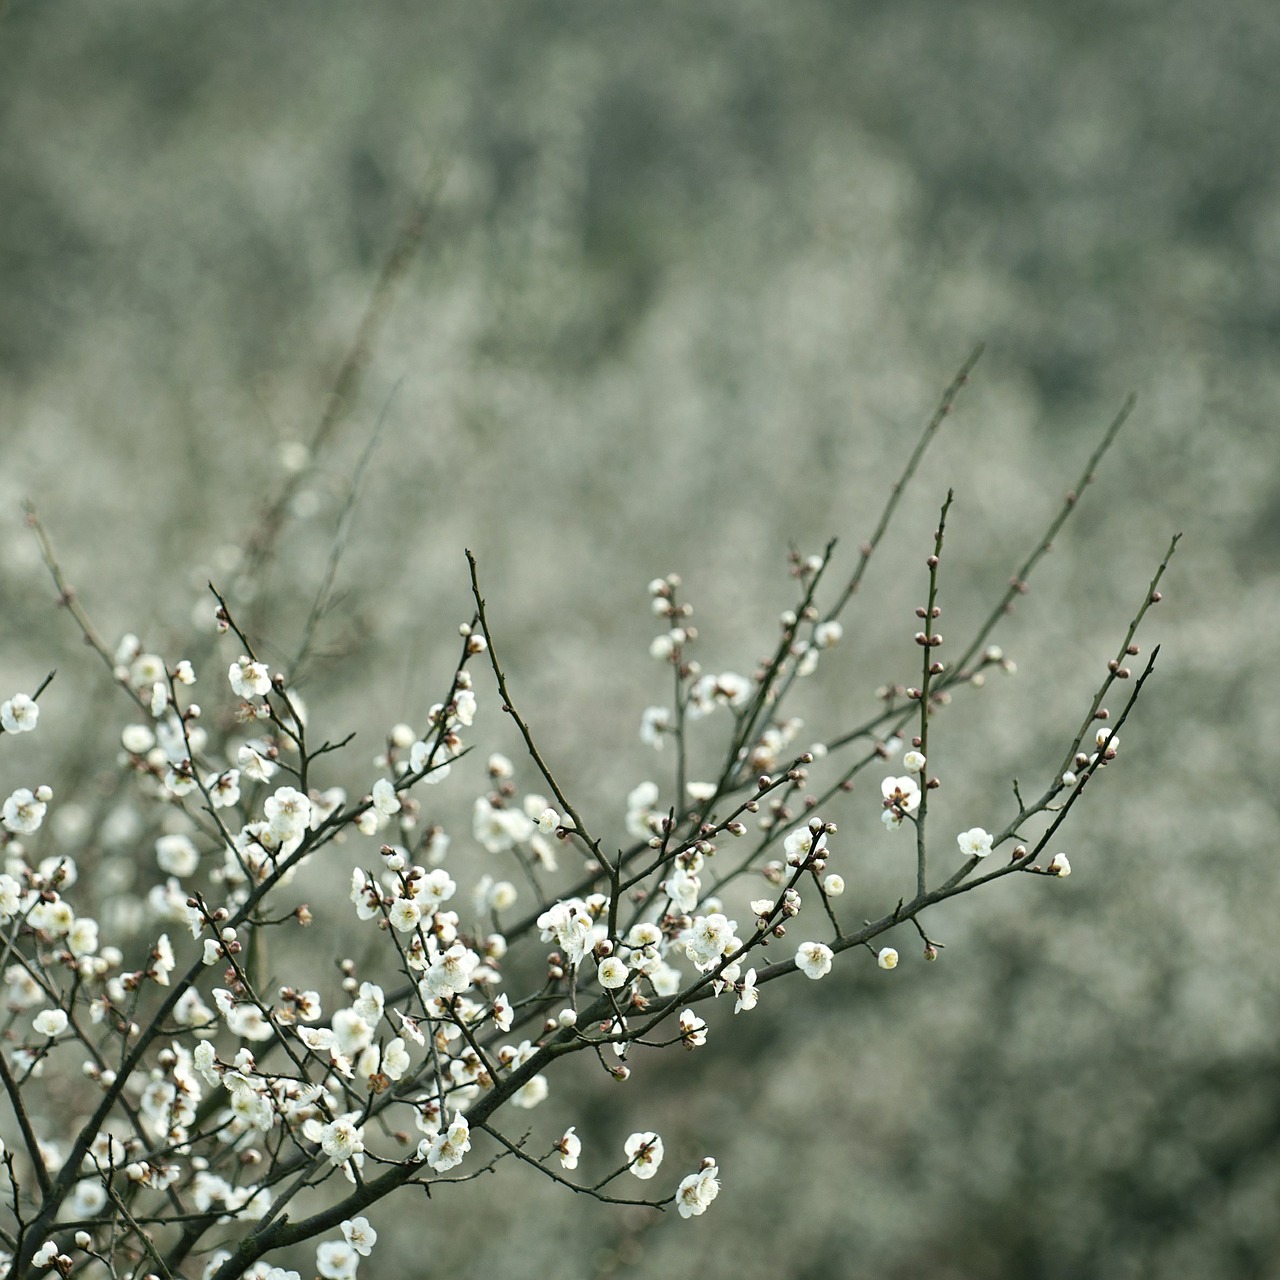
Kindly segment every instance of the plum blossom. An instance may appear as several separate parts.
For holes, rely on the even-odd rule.
[[[27,835],[32,834],[40,828],[47,810],[47,802],[52,793],[48,787],[39,787],[35,793],[26,788],[18,788],[4,802],[0,814],[0,820],[7,829],[14,834]]]
[[[39,706],[30,696],[23,693],[17,693],[11,698],[0,704],[0,724],[7,733],[17,733],[33,731],[36,727],[39,715]]]
[[[257,782],[267,782],[277,771],[278,767],[270,758],[266,746],[257,742],[241,744],[237,751],[237,763],[244,775]]]
[[[494,805],[485,796],[476,798],[473,813],[473,836],[489,853],[501,853],[529,840],[535,829],[533,821],[520,809],[501,808]]]
[[[751,1011],[758,1005],[759,993],[756,983],[756,972],[755,968],[750,968],[743,979],[736,986],[737,995],[734,1011],[735,1015],[742,1011]]]
[[[469,689],[462,689],[456,693],[453,702],[455,715],[459,723],[465,727],[470,727],[473,723],[477,705],[475,694]]]
[[[736,936],[736,923],[726,918],[722,913],[715,912],[708,915],[697,917],[681,939],[689,959],[702,971],[713,968],[725,954],[735,949],[739,942]]]
[[[250,699],[265,695],[271,689],[271,681],[268,668],[265,663],[251,661],[247,656],[243,656],[229,667],[229,680],[233,691],[239,698]]]
[[[843,627],[837,620],[830,620],[816,624],[813,634],[813,642],[817,649],[830,649],[839,643],[843,635]]]
[[[388,913],[388,919],[392,927],[398,932],[402,933],[411,931],[418,925],[422,918],[422,912],[417,902],[410,898],[397,898],[392,905]]]
[[[897,811],[898,816],[912,813],[919,807],[921,796],[919,786],[913,778],[905,777],[887,777],[882,781],[881,789],[887,811],[892,812]]]
[[[629,1171],[640,1180],[648,1180],[655,1176],[662,1162],[664,1151],[662,1139],[658,1134],[651,1132],[637,1132],[630,1135],[623,1146],[629,1161]]]
[[[536,923],[542,931],[541,940],[545,943],[554,939],[565,955],[565,959],[570,966],[576,966],[585,954],[593,926],[593,917],[583,900],[574,898],[559,902],[538,917]]]
[[[159,837],[156,841],[156,860],[161,870],[170,875],[184,877],[194,874],[199,865],[200,857],[198,849],[187,835],[180,833],[171,833]]]
[[[424,1140],[419,1147],[419,1156],[425,1156],[428,1165],[436,1172],[444,1172],[459,1164],[470,1147],[469,1128],[466,1117],[456,1113],[447,1130],[442,1130],[429,1140]]]
[[[495,1026],[503,1032],[509,1031],[514,1017],[514,1010],[505,991],[494,998],[492,1009],[492,1015]]]
[[[700,678],[691,689],[688,712],[691,718],[698,718],[708,714],[720,706],[727,706],[736,710],[746,705],[753,688],[751,681],[736,673],[728,672],[718,675],[707,675]]]
[[[679,1016],[680,1035],[686,1049],[691,1049],[705,1045],[707,1038],[707,1024],[690,1009],[684,1009]]]
[[[993,836],[981,827],[975,827],[961,833],[957,837],[957,841],[960,851],[967,856],[977,858],[984,858],[992,852]]]
[[[372,801],[374,809],[382,816],[389,817],[400,811],[402,807],[392,782],[385,778],[380,778],[375,782],[372,792]]]
[[[792,866],[803,866],[814,848],[815,841],[821,849],[822,831],[820,826],[816,835],[811,824],[797,829],[789,833],[784,840],[784,848],[787,863]]]
[[[356,1124],[360,1113],[351,1112],[339,1116],[321,1128],[318,1140],[323,1153],[334,1166],[341,1165],[354,1156],[364,1151],[363,1127]]]
[[[161,934],[152,952],[151,963],[148,974],[158,985],[169,986],[169,975],[176,968],[176,961],[171,942],[167,934]]]
[[[697,874],[681,866],[677,866],[662,887],[679,911],[688,914],[693,912],[701,895],[701,881]]]
[[[797,968],[812,980],[819,980],[832,970],[833,953],[830,947],[820,942],[805,942],[798,947],[796,958]]]
[[[558,1152],[562,1168],[569,1170],[576,1169],[581,1154],[582,1144],[575,1131],[575,1126],[570,1126],[555,1145],[555,1150]]]
[[[303,834],[309,825],[311,814],[311,805],[308,797],[293,787],[284,786],[264,801],[263,810],[271,833],[281,844]]]
[[[238,804],[240,799],[239,770],[233,768],[205,779],[205,786],[209,794],[210,802],[214,808],[227,808]]]
[[[345,1240],[360,1256],[369,1256],[377,1242],[378,1234],[365,1217],[361,1216],[342,1222],[341,1229]]]
[[[22,889],[17,880],[7,873],[0,873],[0,924],[6,923],[21,911],[22,901]]]
[[[421,989],[427,998],[443,998],[467,991],[471,985],[473,973],[479,965],[479,957],[459,942],[450,947],[441,957],[431,964],[421,984]]]
[[[665,735],[671,727],[673,716],[670,708],[659,706],[649,706],[642,714],[640,736],[642,742],[659,750],[663,749]]]
[[[713,1159],[705,1158],[698,1172],[683,1179],[678,1188],[676,1195],[676,1203],[679,1214],[683,1218],[701,1215],[719,1193],[718,1167]]]
[[[316,1248],[316,1269],[322,1280],[353,1280],[356,1275],[359,1262],[359,1253],[346,1241],[323,1241]]]
[[[374,918],[379,914],[381,894],[376,883],[370,880],[361,868],[357,867],[353,870],[350,900],[355,905],[358,918],[365,921]]]
[[[659,798],[659,790],[656,783],[646,780],[633,789],[627,797],[627,810],[625,823],[628,833],[637,838],[647,838],[658,833],[665,815],[658,813],[655,807]]]
[[[33,1019],[33,1028],[37,1034],[51,1038],[60,1035],[66,1030],[68,1023],[67,1013],[60,1009],[52,1009],[43,1011]]]

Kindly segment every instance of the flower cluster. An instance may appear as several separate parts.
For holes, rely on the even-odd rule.
[[[758,1009],[768,983],[796,975],[839,983],[855,961],[893,971],[916,934],[928,960],[940,954],[920,918],[952,896],[1024,870],[1063,879],[1072,869],[1065,852],[1036,863],[1091,778],[1118,759],[1118,736],[1146,674],[1114,718],[1102,703],[1127,668],[1109,664],[1085,719],[1041,794],[994,816],[952,814],[945,842],[929,838],[946,807],[945,779],[928,774],[929,737],[958,687],[979,687],[986,666],[1012,667],[982,628],[949,664],[937,623],[944,507],[927,566],[919,684],[880,690],[880,713],[854,730],[824,722],[820,739],[803,748],[788,693],[832,658],[860,567],[825,606],[818,603],[833,552],[791,558],[798,598],[780,613],[773,655],[743,670],[704,673],[693,655],[699,637],[676,574],[649,583],[650,606],[662,629],[649,648],[675,681],[669,703],[642,711],[640,734],[671,767],[604,811],[588,811],[546,764],[507,684],[472,561],[474,611],[441,697],[417,723],[394,723],[376,755],[354,762],[347,737],[315,727],[289,672],[263,660],[220,597],[217,630],[235,646],[215,665],[207,710],[190,698],[207,664],[162,658],[131,634],[103,656],[131,704],[102,820],[88,839],[89,817],[7,756],[12,788],[0,808],[0,943],[10,1030],[1,1072],[20,1140],[5,1151],[11,1224],[0,1227],[16,1275],[51,1266],[68,1275],[94,1257],[113,1268],[149,1270],[159,1252],[170,1275],[281,1280],[295,1196],[310,1187],[342,1231],[316,1243],[315,1273],[352,1278],[379,1238],[362,1209],[406,1186],[463,1182],[501,1160],[520,1160],[585,1193],[699,1218],[720,1194],[720,1169],[711,1157],[680,1178],[670,1176],[661,1135],[641,1128],[617,1144],[581,1123],[535,1140],[539,1108],[557,1086],[559,1059],[578,1053],[620,1082],[663,1049],[702,1049],[726,1019]],[[494,705],[513,717],[529,748],[529,765],[472,751]],[[4,734],[44,733],[39,688],[0,702]],[[880,902],[858,872],[872,858],[902,877],[901,891]],[[72,1075],[92,1091],[89,1106],[58,1109]],[[138,850],[127,882],[99,849]],[[288,972],[307,944],[324,952],[325,966]],[[1120,652],[1137,653],[1132,635],[1158,593],[1153,582]],[[873,840],[877,819],[914,839]],[[613,1151],[612,1171],[575,1176]],[[334,953],[336,937],[354,938],[350,959]],[[902,747],[901,773],[880,774]]]

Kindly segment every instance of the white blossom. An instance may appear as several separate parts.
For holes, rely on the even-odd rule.
[[[463,689],[456,693],[453,701],[456,717],[459,723],[466,727],[470,727],[473,723],[476,710],[476,700],[474,692],[468,689]]]
[[[129,679],[133,686],[139,690],[164,680],[166,676],[165,662],[159,655],[152,653],[142,653],[135,657],[129,667]]]
[[[441,998],[467,991],[471,985],[472,975],[479,964],[479,957],[459,942],[453,945],[429,967],[421,983],[421,989],[428,998]]]
[[[265,695],[271,688],[270,673],[265,663],[253,662],[245,655],[229,667],[229,679],[233,691],[239,698],[250,699]]]
[[[957,835],[957,841],[960,851],[967,856],[978,858],[984,858],[992,852],[993,836],[981,827],[975,827]]]
[[[490,853],[501,853],[529,840],[535,829],[533,821],[521,809],[510,809],[495,807],[485,796],[476,799],[473,811],[473,833],[476,840]]]
[[[643,711],[641,720],[640,737],[642,742],[660,751],[663,747],[666,733],[671,727],[673,715],[669,708],[661,706],[650,706]]]
[[[238,769],[228,769],[220,774],[211,776],[205,779],[205,787],[209,794],[209,798],[213,807],[218,809],[232,807],[240,802],[239,773]]]
[[[834,647],[841,639],[843,635],[843,627],[837,620],[830,620],[816,624],[813,634],[814,645],[819,649],[826,649]]]
[[[32,731],[36,728],[39,715],[39,706],[30,696],[23,693],[17,693],[11,698],[0,704],[0,723],[5,731],[12,734]]]
[[[708,915],[696,917],[690,929],[681,937],[687,955],[700,970],[706,970],[715,966],[725,954],[735,949],[738,944],[735,922],[728,920],[722,913],[714,912]]]
[[[901,814],[910,814],[919,807],[921,796],[919,786],[913,778],[905,777],[888,777],[883,780],[881,786],[882,794],[887,810],[896,810]]]
[[[344,1163],[353,1156],[364,1151],[363,1136],[363,1128],[355,1123],[359,1117],[359,1112],[351,1112],[339,1116],[332,1122],[322,1127],[319,1138],[321,1149],[332,1165],[336,1166]]]
[[[0,812],[0,820],[11,833],[25,835],[32,834],[40,828],[47,809],[47,804],[26,788],[18,788],[6,799]],[[48,789],[40,787],[41,792]]]
[[[253,781],[262,782],[268,781],[278,770],[278,766],[270,759],[266,747],[259,743],[244,743],[237,749],[237,763],[242,773]]]
[[[456,1113],[447,1130],[441,1130],[426,1145],[425,1157],[428,1165],[437,1172],[444,1172],[461,1163],[464,1155],[470,1148],[469,1127],[465,1116]],[[419,1153],[424,1155],[420,1144]]]
[[[792,866],[803,866],[813,847],[815,839],[814,833],[808,826],[804,826],[790,832],[785,838],[783,844],[787,863]],[[822,838],[819,832],[818,839]]]
[[[661,1137],[654,1132],[637,1132],[630,1135],[623,1146],[629,1161],[629,1171],[640,1180],[647,1180],[655,1176],[663,1159],[664,1149]]]
[[[494,998],[492,1009],[492,1015],[495,1026],[503,1032],[509,1031],[514,1017],[514,1010],[505,991]]]
[[[22,891],[18,881],[8,874],[0,874],[0,924],[6,923],[20,912],[22,905]]]
[[[51,1038],[62,1034],[68,1026],[68,1018],[66,1013],[60,1009],[43,1010],[33,1019],[33,1028],[37,1034]]]
[[[398,932],[404,933],[413,930],[420,923],[422,916],[422,912],[416,901],[410,898],[397,898],[392,905],[388,913],[388,919],[392,927]]]
[[[721,705],[739,709],[746,705],[753,688],[751,681],[737,673],[727,672],[717,675],[707,675],[700,678],[694,685],[690,693],[688,712],[691,718],[698,718],[711,712]]]
[[[718,1194],[720,1187],[718,1177],[719,1170],[714,1160],[707,1158],[698,1172],[683,1179],[678,1188],[676,1195],[676,1203],[679,1214],[683,1218],[701,1215]]]
[[[571,899],[557,903],[540,915],[536,923],[542,931],[541,939],[544,943],[554,939],[564,953],[567,963],[572,967],[577,965],[584,956],[591,934],[593,921],[589,911],[581,899]]]
[[[575,1131],[575,1126],[570,1126],[556,1145],[562,1168],[571,1170],[577,1167],[582,1148],[582,1144]]]
[[[316,1248],[316,1269],[322,1280],[353,1280],[356,1275],[359,1261],[359,1253],[346,1241],[323,1241]]]
[[[121,743],[125,750],[131,754],[141,756],[150,751],[152,747],[156,745],[156,736],[149,726],[142,724],[132,724],[125,727],[121,734]]]
[[[160,869],[170,875],[180,877],[191,876],[198,867],[200,859],[198,849],[187,835],[180,833],[161,835],[156,842],[156,859]]]
[[[891,970],[897,966],[899,958],[898,952],[893,947],[885,947],[878,952],[877,960],[879,965],[882,969]]]
[[[265,800],[263,810],[273,835],[282,843],[304,833],[309,825],[311,813],[311,805],[307,796],[292,787],[285,786],[280,788]]]
[[[682,913],[691,914],[696,907],[701,895],[701,881],[697,875],[683,867],[677,865],[662,887],[677,909]]]
[[[372,792],[372,800],[373,806],[379,814],[388,817],[400,811],[402,807],[392,782],[385,778],[381,778],[375,782]]]
[[[797,949],[796,962],[798,969],[811,979],[819,980],[831,971],[833,960],[833,952],[827,945],[819,942],[804,942]]]
[[[707,1038],[707,1024],[690,1009],[684,1009],[679,1016],[679,1024],[682,1041],[687,1049],[705,1045]]]
[[[360,1256],[369,1256],[377,1242],[378,1234],[365,1217],[361,1216],[342,1222],[341,1229],[345,1240]]]
[[[160,985],[165,986],[169,985],[169,975],[177,967],[171,942],[167,934],[161,934],[152,953],[152,957],[149,975]]]

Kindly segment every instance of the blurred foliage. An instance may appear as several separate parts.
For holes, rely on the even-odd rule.
[[[10,1],[0,22],[0,494],[8,511],[0,658],[5,689],[30,688],[56,663],[35,752],[67,777],[108,759],[126,714],[57,610],[17,505],[32,497],[104,632],[136,631],[173,658],[189,651],[190,618],[280,476],[280,445],[309,437],[398,227],[425,204],[429,229],[333,447],[297,499],[280,561],[258,598],[263,632],[287,653],[327,558],[355,456],[390,408],[307,696],[336,732],[358,726],[367,755],[395,719],[418,720],[445,677],[467,603],[461,546],[472,545],[525,708],[582,807],[621,819],[624,790],[655,767],[633,730],[666,683],[647,658],[646,580],[679,569],[698,608],[708,668],[750,666],[787,601],[784,549],[866,537],[888,480],[953,369],[979,337],[989,351],[867,580],[862,608],[809,711],[815,737],[864,713],[875,685],[910,673],[919,566],[942,492],[956,487],[942,599],[955,634],[980,617],[1129,387],[1141,398],[1128,433],[1003,638],[1021,671],[939,722],[936,761],[956,828],[999,824],[1011,776],[1053,759],[1175,527],[1187,533],[1154,631],[1164,646],[1157,681],[1070,842],[1072,880],[1005,885],[937,913],[943,960],[879,974],[847,955],[823,987],[766,996],[752,1021],[713,1019],[711,1046],[677,1073],[639,1069],[625,1092],[584,1072],[535,1121],[577,1122],[590,1150],[639,1127],[666,1133],[670,1162],[716,1154],[726,1191],[706,1220],[649,1227],[504,1170],[494,1191],[461,1189],[402,1217],[379,1213],[385,1270],[429,1257],[428,1274],[657,1275],[1129,1278],[1184,1274],[1232,1280],[1280,1273],[1276,980],[1264,957],[1273,929],[1277,709],[1249,643],[1276,631],[1280,493],[1274,430],[1280,321],[1280,28],[1262,1],[807,0],[607,5],[568,2],[176,4]],[[895,893],[896,856],[864,814],[848,820],[850,901]],[[478,723],[511,750],[491,696]]]

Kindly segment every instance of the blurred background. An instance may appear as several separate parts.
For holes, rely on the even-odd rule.
[[[804,705],[807,736],[827,737],[874,711],[876,686],[915,675],[914,608],[940,500],[954,486],[942,595],[948,636],[981,620],[1131,389],[1137,412],[999,639],[1020,670],[953,705],[934,731],[940,833],[1008,819],[1013,774],[1045,784],[1174,531],[1186,535],[1142,644],[1164,645],[1148,695],[1063,841],[1076,873],[1065,883],[1024,876],[938,909],[927,924],[948,949],[928,966],[908,929],[892,975],[847,952],[823,984],[770,985],[749,1020],[715,1007],[709,1046],[691,1057],[640,1059],[625,1090],[575,1060],[531,1122],[548,1140],[576,1122],[590,1173],[608,1168],[632,1129],[659,1129],[674,1169],[716,1156],[725,1190],[705,1218],[688,1223],[592,1205],[518,1169],[370,1215],[385,1238],[372,1264],[389,1274],[624,1276],[1240,1277],[1280,1275],[1280,987],[1272,968],[1280,711],[1255,646],[1278,627],[1280,328],[1280,26],[1261,0],[812,0],[681,3],[159,3],[9,0],[0,19],[0,670],[4,690],[31,689],[56,665],[37,734],[8,760],[4,785],[111,786],[99,777],[131,712],[55,600],[20,503],[34,501],[85,606],[111,644],[128,630],[171,659],[196,652],[209,581],[231,578],[236,548],[303,458],[387,260],[418,213],[426,219],[320,453],[294,478],[280,553],[247,610],[273,662],[291,652],[334,539],[358,457],[384,416],[304,695],[326,734],[361,733],[333,780],[367,788],[379,740],[442,695],[469,607],[464,545],[474,550],[518,699],[579,807],[619,841],[627,790],[671,765],[638,742],[639,712],[668,696],[668,674],[649,659],[648,579],[681,572],[707,670],[751,670],[792,598],[785,553],[841,537],[835,573],[848,573],[907,452],[955,370],[978,340],[987,351],[920,472]],[[888,909],[910,873],[864,786],[840,813],[849,920]],[[494,871],[469,841],[469,798],[483,785],[480,766],[440,811],[460,856]],[[150,856],[127,814],[90,837],[105,866]],[[479,744],[516,752],[482,679]]]

